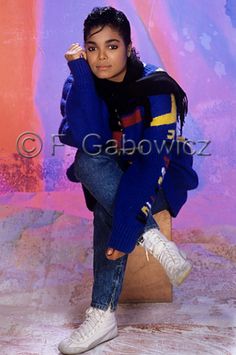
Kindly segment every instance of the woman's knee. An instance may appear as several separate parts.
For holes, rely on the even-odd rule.
[[[112,174],[114,174],[115,171],[119,171],[120,169],[117,164],[113,156],[112,156],[105,154],[101,154],[93,155],[83,152],[78,151],[75,157],[75,165],[74,169],[76,177],[80,180],[89,175],[90,176],[99,174],[100,175],[101,173],[106,176],[107,173]],[[121,175],[121,170],[120,173]]]
[[[74,166],[74,172],[76,177],[80,180],[82,179],[84,175],[91,174],[91,170],[94,169],[94,164],[92,158],[93,157],[88,154],[83,152],[77,152],[75,157]]]

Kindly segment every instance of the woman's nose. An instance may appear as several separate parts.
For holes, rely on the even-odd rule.
[[[99,59],[102,60],[107,58],[107,56],[105,52],[104,51],[100,51],[99,54]]]

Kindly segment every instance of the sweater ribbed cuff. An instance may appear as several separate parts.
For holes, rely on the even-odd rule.
[[[81,58],[67,62],[75,81],[77,85],[82,86],[87,86],[92,77],[92,73],[90,68],[87,62],[84,58]]]
[[[138,240],[141,235],[143,234],[145,225],[144,224],[128,225],[124,223],[125,224],[120,224],[113,228],[111,237],[109,241],[107,246],[115,249],[125,253],[131,253],[135,247]]]

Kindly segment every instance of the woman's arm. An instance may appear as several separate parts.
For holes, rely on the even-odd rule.
[[[96,145],[103,145],[107,140],[111,138],[111,133],[109,125],[108,112],[105,103],[97,94],[93,77],[91,70],[87,62],[85,53],[79,45],[73,44],[65,55],[71,72],[71,76],[67,80],[64,86],[61,104],[61,109],[64,119],[59,130],[59,133],[65,133],[67,137],[65,135],[64,140],[74,143],[72,145],[89,153],[96,153]],[[63,136],[61,140],[63,142]]]
[[[66,100],[65,107],[65,112],[72,135],[77,147],[82,150],[84,150],[88,153],[96,153],[96,145],[102,145],[109,139],[111,139],[111,132],[109,127],[108,110],[103,100],[98,97],[90,68],[85,59],[81,58],[68,62],[74,80]]]
[[[151,104],[151,110],[152,118],[150,126],[145,129],[143,138],[149,141],[152,149],[149,154],[145,155],[140,153],[132,164],[122,176],[118,191],[116,195],[115,205],[113,219],[113,225],[112,232],[108,247],[124,252],[131,252],[134,248],[138,238],[143,233],[144,227],[144,221],[146,217],[148,206],[151,206],[155,198],[156,190],[162,183],[164,172],[167,166],[171,153],[167,151],[172,141],[176,139],[176,107],[174,95],[159,95],[149,97]]]

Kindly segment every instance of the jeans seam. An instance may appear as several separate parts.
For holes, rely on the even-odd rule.
[[[122,272],[125,260],[122,259],[118,265],[117,264],[115,278],[114,282],[113,291],[113,292],[111,296],[111,299],[109,304],[111,304],[111,308],[115,310],[117,304],[115,305],[113,304],[115,299],[115,295],[118,288],[120,284],[119,280]],[[117,302],[118,304],[118,299]]]

